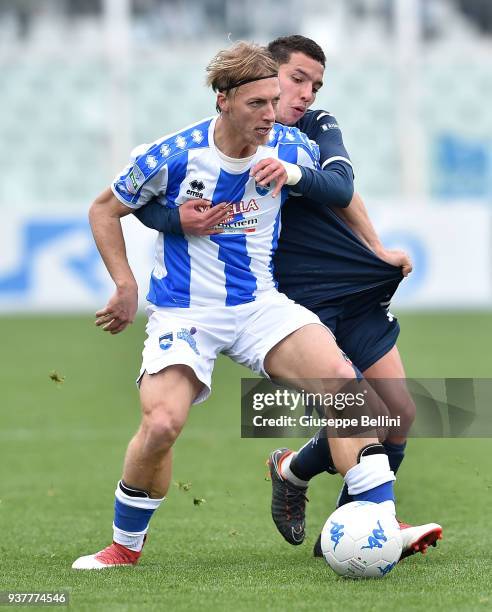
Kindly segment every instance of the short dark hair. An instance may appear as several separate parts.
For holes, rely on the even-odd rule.
[[[321,47],[314,41],[301,35],[291,35],[277,38],[269,43],[267,47],[270,52],[279,64],[284,64],[289,62],[292,53],[299,52],[304,54],[325,66],[326,62],[326,57]]]

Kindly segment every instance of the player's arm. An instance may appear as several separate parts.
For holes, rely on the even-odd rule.
[[[363,242],[381,259],[394,266],[401,267],[403,276],[407,276],[412,270],[412,264],[410,258],[405,252],[400,250],[386,249],[383,245],[370,219],[363,201],[359,194],[355,193],[349,206],[345,208],[338,208],[334,210],[345,222],[359,238]]]
[[[224,221],[230,213],[226,202],[212,207],[208,200],[190,200],[175,208],[169,208],[156,201],[152,201],[147,205],[133,212],[141,223],[150,228],[168,234],[203,236],[222,233],[223,230],[215,229],[216,225]]]
[[[284,177],[284,184],[294,187],[293,191],[323,205],[340,208],[348,206],[354,193],[353,172],[350,159],[344,145],[342,135],[335,118],[330,114],[323,111],[318,111],[310,116],[305,126],[302,122],[297,126],[306,133],[308,137],[318,145],[320,157],[320,169],[315,169],[299,165],[282,163],[286,169]],[[266,185],[272,180],[278,180],[275,171],[280,172],[271,160],[262,160],[252,169],[252,173],[260,185]]]
[[[123,331],[134,319],[138,304],[138,287],[127,260],[124,238],[121,226],[121,218],[134,210],[146,205],[155,198],[164,197],[167,189],[168,166],[153,155],[156,151],[154,145],[143,145],[134,150],[130,163],[115,179],[110,187],[100,195],[91,206],[89,217],[96,244],[110,275],[115,283],[116,289],[105,308],[96,312],[96,325],[114,334]]]
[[[93,202],[89,212],[89,220],[96,245],[107,269],[115,284],[115,292],[105,307],[96,313],[96,325],[101,326],[104,331],[108,331],[114,334],[121,332],[133,321],[137,310],[138,300],[138,290],[136,281],[127,260],[125,244],[121,226],[121,218],[132,212],[130,208],[121,203],[115,196],[109,187]]]
[[[169,234],[184,235],[180,218],[179,208],[171,208],[164,206],[158,202],[152,202],[145,206],[133,211],[134,216],[144,225],[152,229]]]

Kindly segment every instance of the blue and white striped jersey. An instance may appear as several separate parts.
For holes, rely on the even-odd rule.
[[[218,304],[232,306],[253,301],[262,293],[276,286],[272,273],[272,256],[277,246],[280,229],[280,207],[288,195],[288,189],[284,188],[280,197],[272,198],[270,189],[258,186],[249,174],[251,168],[262,159],[271,157],[313,168],[318,167],[318,147],[296,128],[275,124],[271,132],[268,144],[259,147],[255,155],[238,170],[227,164],[215,147],[213,137],[216,118],[209,118],[148,145],[138,147],[131,162],[112,184],[113,193],[123,204],[136,209],[154,200],[168,207],[176,207],[193,198],[205,198],[215,205],[226,201],[232,203],[234,213],[223,226],[224,234],[200,237],[159,234],[156,245],[155,266],[152,272],[147,300],[159,306],[173,307],[205,306]]]

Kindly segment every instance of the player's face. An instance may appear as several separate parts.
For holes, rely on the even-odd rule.
[[[293,125],[302,117],[315,100],[316,94],[322,86],[324,68],[322,64],[301,52],[291,53],[289,62],[280,65],[279,74],[281,97],[277,110],[277,121],[287,125]]]
[[[244,144],[251,150],[244,152],[245,156],[253,153],[259,145],[266,144],[272,127],[275,121],[276,112],[280,97],[279,79],[276,77],[256,81],[240,86],[235,93],[227,99],[222,109],[227,120],[232,137],[239,136]]]

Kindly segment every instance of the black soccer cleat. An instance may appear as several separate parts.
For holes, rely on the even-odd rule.
[[[292,452],[289,449],[283,448],[272,452],[268,460],[268,463],[272,486],[272,495],[271,512],[273,520],[278,530],[287,542],[293,545],[299,545],[304,541],[305,535],[305,510],[307,498],[305,493],[307,488],[297,486],[284,479],[281,475],[279,468],[280,462]]]
[[[321,547],[321,533],[320,533],[315,544],[313,548],[313,556],[316,558],[323,558],[324,556]]]

